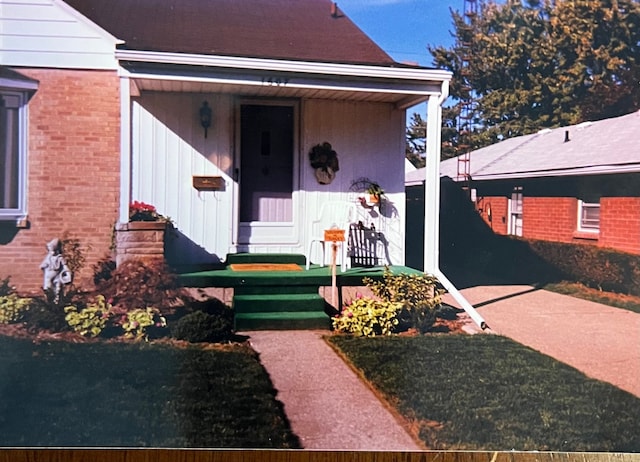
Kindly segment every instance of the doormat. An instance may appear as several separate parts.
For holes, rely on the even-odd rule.
[[[233,264],[229,265],[232,271],[301,271],[302,269],[299,265],[292,263],[277,264],[275,263],[241,263],[237,264]]]

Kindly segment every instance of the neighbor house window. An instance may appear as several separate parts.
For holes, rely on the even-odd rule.
[[[26,106],[27,95],[18,91],[5,90],[0,87],[0,220],[18,220],[24,218],[26,213]]]
[[[580,200],[578,202],[578,231],[594,232],[598,232],[600,227],[600,204],[595,202],[587,202]]]
[[[517,236],[523,236],[523,187],[514,187],[509,202],[509,234]]]

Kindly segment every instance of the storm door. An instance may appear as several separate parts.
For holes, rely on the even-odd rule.
[[[239,244],[263,244],[290,241],[293,229],[294,215],[293,193],[294,185],[294,160],[295,106],[289,105],[240,104],[239,209],[239,220],[240,224],[238,238]]]

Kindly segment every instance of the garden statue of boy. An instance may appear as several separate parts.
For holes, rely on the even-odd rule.
[[[69,284],[72,280],[72,275],[61,252],[61,243],[59,239],[55,238],[46,245],[48,252],[40,267],[44,273],[43,290],[53,290],[57,299],[61,292],[63,284]]]

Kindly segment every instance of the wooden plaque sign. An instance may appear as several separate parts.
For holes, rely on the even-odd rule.
[[[345,240],[345,230],[339,229],[329,229],[324,231],[324,240],[330,242],[344,242]]]

